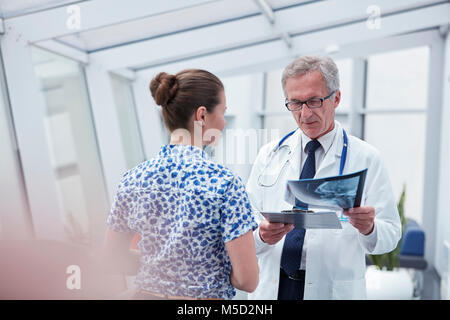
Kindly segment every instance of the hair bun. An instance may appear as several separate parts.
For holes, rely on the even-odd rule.
[[[175,75],[168,74],[164,72],[161,72],[153,78],[150,84],[150,90],[153,97],[157,105],[163,106],[167,106],[174,98],[177,92],[178,88],[178,83],[177,79]]]

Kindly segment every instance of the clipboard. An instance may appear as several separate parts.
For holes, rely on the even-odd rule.
[[[338,217],[334,211],[323,211],[301,210],[295,209],[293,210],[287,210],[279,212],[261,212],[262,215],[270,222],[290,224],[294,224],[294,228],[315,229],[343,229]]]

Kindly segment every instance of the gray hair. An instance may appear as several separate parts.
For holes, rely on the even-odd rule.
[[[294,78],[298,76],[306,74],[313,71],[319,71],[322,75],[325,81],[326,86],[329,92],[339,89],[339,74],[338,69],[334,61],[330,57],[326,56],[303,56],[296,59],[287,66],[284,70],[282,76],[282,85],[285,96],[286,96],[285,84],[288,78]]]

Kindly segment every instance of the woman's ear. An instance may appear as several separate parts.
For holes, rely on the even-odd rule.
[[[207,111],[206,107],[202,106],[198,107],[195,113],[195,118],[194,120],[202,123],[202,126],[206,124],[206,117]]]

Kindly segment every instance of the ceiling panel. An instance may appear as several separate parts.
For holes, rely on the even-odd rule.
[[[413,13],[416,9],[424,14],[417,16],[418,20],[443,14],[448,14],[450,8],[447,2],[442,7],[445,12],[439,13],[434,7],[444,4],[444,0],[378,0],[377,5],[383,13],[383,27],[379,30],[367,30],[368,9],[372,4],[372,0],[361,0],[357,2],[350,0],[317,1],[301,0],[265,0],[274,12],[275,23],[271,24],[258,4],[259,0],[180,0],[169,2],[162,0],[136,0],[132,1],[120,0],[89,0],[79,6],[86,10],[81,19],[85,21],[81,32],[67,31],[65,27],[54,31],[58,24],[47,23],[45,32],[34,34],[42,28],[32,29],[39,21],[52,18],[57,20],[61,13],[65,11],[64,7],[6,20],[20,31],[37,31],[28,36],[38,45],[47,42],[43,47],[54,51],[63,54],[61,48],[72,49],[66,56],[79,60],[77,55],[82,54],[83,60],[99,64],[107,70],[123,70],[127,68],[141,74],[144,70],[172,64],[178,65],[185,61],[206,61],[222,55],[227,61],[236,60],[235,52],[249,52],[253,55],[267,59],[272,54],[284,57],[310,50],[305,45],[307,39],[310,47],[328,48],[341,42],[352,41],[362,34],[364,39],[372,37],[376,38],[385,32],[396,32],[401,27],[394,22],[388,31],[387,23],[403,13]],[[23,1],[0,0],[0,8],[16,12],[76,2],[72,0],[55,0]],[[335,38],[323,37],[325,43],[317,43],[318,36],[322,31],[329,35],[334,30],[357,24],[358,28],[349,33],[334,34]],[[247,55],[238,63],[253,64],[254,57]],[[413,24],[406,18],[407,30],[414,30],[420,21]],[[255,50],[273,46],[273,50]],[[426,27],[433,27],[437,24],[432,21]],[[154,10],[159,3],[160,10]],[[162,5],[168,3],[175,4],[170,6]]]
[[[56,7],[75,3],[79,3],[88,0],[24,0],[0,0],[0,16],[3,18],[9,18],[39,11]]]
[[[213,0],[209,3],[153,16],[124,23],[62,37],[57,40],[76,48],[89,52],[108,49],[116,46],[140,41],[210,25],[254,15],[261,14],[261,10],[254,0]],[[301,0],[272,0],[267,2],[275,10],[312,1]]]

